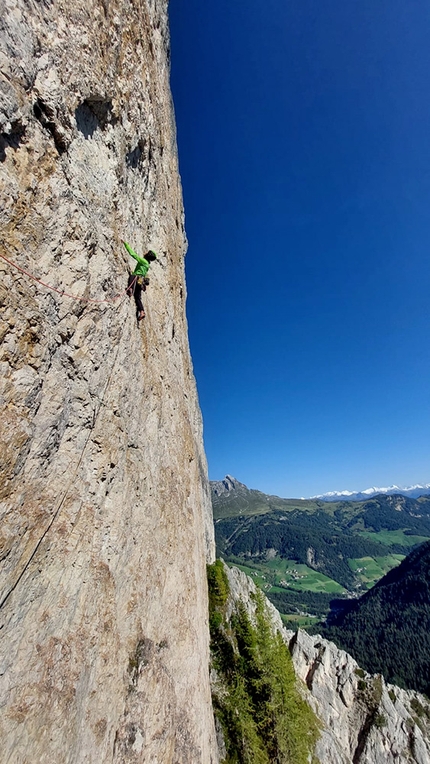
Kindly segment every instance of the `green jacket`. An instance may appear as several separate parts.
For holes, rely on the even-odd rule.
[[[137,255],[127,242],[123,242],[129,254],[137,261],[137,265],[134,270],[132,275],[141,276],[146,276],[150,266],[150,262],[149,262],[144,258]]]

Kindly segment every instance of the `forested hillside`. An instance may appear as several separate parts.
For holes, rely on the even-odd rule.
[[[430,542],[426,542],[412,552],[396,569],[392,570],[369,591],[358,600],[351,603],[349,609],[332,616],[330,625],[322,629],[323,635],[351,654],[363,668],[372,673],[382,673],[386,680],[400,686],[415,689],[430,696]]]
[[[383,557],[387,550],[382,543],[357,534],[347,528],[341,528],[337,520],[320,509],[312,514],[295,510],[287,514],[280,512],[272,512],[262,516],[232,518],[221,521],[216,525],[218,549],[228,557],[263,559],[269,550],[284,559],[290,559],[319,571],[335,581],[345,588],[353,588],[355,583],[355,574],[348,563],[350,559],[368,557]],[[390,551],[400,553],[404,548],[398,544],[393,544]]]

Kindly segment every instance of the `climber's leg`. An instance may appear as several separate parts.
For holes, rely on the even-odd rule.
[[[142,287],[137,281],[134,290],[134,295],[137,311],[137,315],[138,321],[145,317],[145,313],[141,297],[142,293]]]

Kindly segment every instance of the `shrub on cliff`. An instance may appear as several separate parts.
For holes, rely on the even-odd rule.
[[[271,622],[265,607],[263,595],[259,592],[253,595],[256,608],[255,618],[252,622],[243,604],[237,602],[229,622],[226,617],[226,574],[220,561],[213,566],[209,566],[209,588],[212,666],[216,674],[213,695],[215,713],[222,727],[226,748],[225,764],[307,764],[310,753],[314,748],[318,733],[318,726],[313,713],[298,691],[291,656],[279,633],[274,634]]]

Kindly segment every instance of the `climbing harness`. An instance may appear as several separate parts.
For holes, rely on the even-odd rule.
[[[127,294],[127,290],[124,290],[111,298],[104,299],[86,298],[73,295],[46,283],[36,277],[35,276],[18,265],[1,253],[0,252],[0,257],[12,266],[36,282],[49,289],[56,292],[62,296],[79,301],[90,303],[108,303],[110,304],[116,302],[118,299]]]

